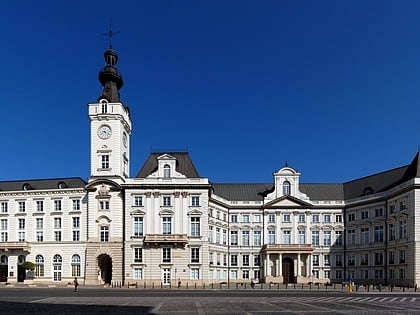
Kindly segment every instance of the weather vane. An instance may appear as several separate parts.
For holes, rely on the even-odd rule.
[[[115,34],[116,35],[120,33],[120,31],[113,32],[112,29],[112,22],[110,19],[109,24],[109,31],[106,33],[102,33],[102,35],[107,36],[109,37],[110,45],[109,47],[112,49],[112,38]]]

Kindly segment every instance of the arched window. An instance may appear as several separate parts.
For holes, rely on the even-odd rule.
[[[291,185],[289,181],[284,181],[283,184],[283,195],[290,195],[291,191]]]
[[[53,281],[57,282],[61,281],[62,271],[62,258],[60,255],[56,254],[53,258]]]
[[[26,260],[24,255],[19,255],[18,258],[18,264],[23,264],[25,261]]]
[[[81,273],[81,260],[79,255],[76,254],[72,256],[71,264],[72,268],[72,277],[80,277]]]
[[[43,277],[44,275],[44,257],[41,255],[37,255],[35,258],[36,269],[35,270],[35,276],[38,277]]]
[[[169,165],[167,164],[165,164],[163,168],[163,172],[164,178],[170,178],[171,176],[171,170]]]
[[[102,106],[101,107],[102,113],[107,113],[107,103],[106,101],[102,101],[101,104]]]

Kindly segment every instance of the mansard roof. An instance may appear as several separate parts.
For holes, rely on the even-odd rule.
[[[8,191],[41,190],[59,189],[72,188],[85,188],[86,183],[83,179],[76,177],[78,178],[67,178],[45,179],[26,180],[6,181],[0,181],[0,191]]]
[[[136,177],[139,178],[145,178],[158,170],[158,162],[157,158],[165,154],[168,154],[176,158],[176,171],[184,175],[188,178],[198,178],[200,177],[190,157],[188,152],[155,152],[150,154],[148,158],[138,173]]]
[[[412,162],[408,165],[386,171],[351,181],[344,183],[344,193],[345,199],[350,199],[359,197],[365,195],[382,192],[397,186],[409,180],[420,176],[419,153],[417,153]]]

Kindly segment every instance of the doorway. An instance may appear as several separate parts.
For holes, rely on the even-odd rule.
[[[164,268],[163,270],[162,277],[163,285],[169,285],[171,280],[171,270],[168,268]]]
[[[7,282],[8,264],[8,258],[6,255],[2,255],[0,258],[0,282]]]
[[[282,262],[282,267],[283,283],[295,283],[294,270],[294,263],[292,259],[290,258],[284,258]]]
[[[98,280],[102,281],[106,284],[111,284],[112,276],[112,260],[110,256],[106,254],[102,254],[97,257],[99,271],[98,272]]]

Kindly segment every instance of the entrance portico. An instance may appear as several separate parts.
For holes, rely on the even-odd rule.
[[[273,282],[296,283],[306,281],[303,279],[310,279],[312,267],[312,257],[313,249],[310,244],[267,244],[262,248],[264,268],[264,278],[265,282]]]

